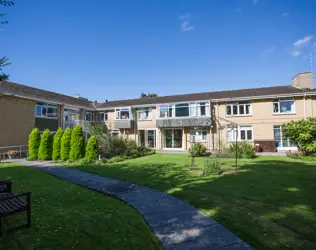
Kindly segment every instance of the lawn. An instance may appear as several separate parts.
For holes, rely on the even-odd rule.
[[[0,166],[0,180],[9,179],[14,181],[13,191],[17,193],[28,191],[32,191],[32,202],[33,224],[31,228],[23,229],[6,235],[0,241],[0,249],[111,249],[161,249],[160,243],[142,217],[137,211],[128,205],[116,199],[78,186],[28,167],[2,163]],[[25,216],[15,215],[7,220],[7,224],[11,225],[17,225],[20,223],[25,223]]]
[[[175,196],[191,204],[217,220],[254,247],[256,249],[316,249],[316,162],[296,160],[284,157],[262,156],[255,159],[239,161],[240,172],[232,174],[225,174],[219,177],[204,177],[197,173],[189,172],[191,161],[187,155],[165,154],[154,155],[103,166],[89,165],[69,166],[82,170],[104,176],[115,178],[149,186]],[[221,159],[222,164],[225,169],[231,169],[234,163],[234,159]],[[200,158],[195,161],[196,167],[204,167],[204,160]]]

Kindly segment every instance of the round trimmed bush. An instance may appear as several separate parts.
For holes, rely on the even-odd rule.
[[[40,145],[41,139],[40,133],[38,128],[34,128],[30,134],[29,136],[28,147],[28,155],[30,160],[37,160],[38,158],[38,150]]]
[[[78,126],[75,127],[72,132],[71,139],[70,147],[69,160],[74,161],[76,161],[84,157],[84,143],[83,132],[82,127],[78,125]]]
[[[61,138],[61,142],[60,155],[61,160],[66,161],[69,159],[70,145],[71,140],[71,136],[72,132],[70,128],[66,128]]]
[[[97,141],[95,137],[96,136],[91,136],[88,141],[87,143],[86,150],[86,154],[85,158],[89,160],[96,160],[98,159],[99,151],[99,146]]]
[[[203,144],[199,143],[195,143],[194,145],[193,143],[189,149],[189,152],[190,156],[201,157],[201,156],[205,156],[207,153],[207,149]]]
[[[53,136],[48,128],[43,133],[41,137],[41,140],[38,152],[38,159],[43,160],[50,160],[52,159],[52,155],[53,147],[52,149],[53,143]]]
[[[54,137],[53,148],[53,153],[52,158],[53,160],[57,160],[60,159],[61,143],[61,139],[63,134],[63,130],[60,128],[59,128],[56,133]]]

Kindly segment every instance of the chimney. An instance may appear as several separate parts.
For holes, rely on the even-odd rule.
[[[107,103],[108,101],[106,98],[105,102]]]
[[[313,87],[313,81],[312,72],[304,72],[302,73],[298,73],[292,80],[292,86],[301,89],[312,89]]]

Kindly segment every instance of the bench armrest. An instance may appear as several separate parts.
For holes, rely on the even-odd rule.
[[[31,192],[27,192],[23,193],[20,193],[22,194],[8,196],[0,198],[0,202],[3,201],[12,199],[21,197],[26,196],[27,200],[29,200],[31,196]]]
[[[8,180],[0,180],[0,185],[7,184],[12,184],[12,181]]]

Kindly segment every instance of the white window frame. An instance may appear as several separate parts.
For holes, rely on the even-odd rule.
[[[190,131],[190,142],[207,142],[208,140],[208,134],[209,136],[208,129],[206,128],[200,128],[194,129],[196,128],[191,128]],[[203,132],[207,132],[206,133],[205,139],[203,139]],[[201,132],[201,135],[196,135],[197,132]],[[194,140],[193,137],[193,136],[195,136]]]
[[[276,100],[272,102],[272,108],[273,114],[281,114],[279,115],[286,114],[295,114],[296,112],[296,106],[295,99],[278,99],[280,100]],[[280,103],[282,102],[293,102],[293,110],[292,110],[289,112],[281,112],[281,105]],[[275,104],[279,105],[278,106],[278,112],[275,112],[274,109]]]
[[[115,120],[132,120],[133,118],[132,114],[131,109],[130,107],[119,107],[121,108],[116,108],[115,111]],[[127,111],[128,109],[129,114],[128,112],[129,116],[128,114],[128,119],[122,119],[120,118],[121,116],[121,111]],[[118,116],[119,118],[117,118]]]
[[[138,115],[138,120],[142,121],[143,120],[152,120],[152,109],[151,107],[147,107],[145,108],[141,108],[137,111]],[[146,110],[148,110],[148,117],[146,118],[141,118],[141,114],[145,114],[144,113],[146,114]]]
[[[280,143],[281,147],[277,147],[277,150],[297,150],[297,146],[291,147],[293,146],[287,147],[283,147],[283,140],[286,140],[290,146],[291,141],[287,138],[283,138],[282,126],[280,125],[274,125],[273,128],[274,140],[276,144],[275,133],[275,128],[278,127],[279,127],[280,131]]]
[[[176,119],[196,117],[210,117],[210,102],[208,101],[198,101],[194,102],[184,102],[169,104],[161,104],[156,106],[157,114],[157,119],[167,119],[174,118]],[[187,104],[188,109],[189,111],[189,115],[187,116],[176,116],[176,109],[182,107],[177,107],[175,106],[180,104]],[[165,116],[163,117],[160,116],[160,111],[161,107],[168,107],[168,111],[166,113],[165,111]],[[201,115],[201,107],[205,107],[205,115]],[[170,110],[171,108],[171,116],[169,116]],[[204,105],[200,104],[204,103]]]
[[[226,103],[226,108],[225,106],[226,111],[225,109],[226,116],[252,116],[252,103],[250,102],[238,102],[234,103]],[[233,114],[233,106],[237,106],[237,114]],[[243,106],[245,114],[244,112],[244,114],[240,114],[240,106]],[[249,105],[249,114],[246,114],[246,106]],[[229,106],[231,110],[231,114],[228,114],[227,110],[228,108]]]
[[[254,137],[253,126],[249,125],[242,125],[237,127],[237,141],[241,141],[252,142],[254,141]],[[235,142],[236,140],[236,127],[232,128],[227,128],[226,132],[226,136],[227,142]],[[245,130],[246,139],[244,140],[241,139],[241,131],[244,130]],[[228,132],[230,131],[234,131],[233,134],[232,139],[228,138]],[[253,138],[249,140],[248,138],[247,131],[251,131],[252,137]]]
[[[37,118],[52,119],[57,120],[58,118],[58,106],[57,104],[43,103],[37,103],[35,107],[35,117]],[[47,114],[48,114],[47,110],[49,107],[52,108],[56,109],[56,117],[48,117]],[[37,115],[37,107],[40,107],[41,111],[41,115]],[[47,109],[46,110],[46,116],[43,116],[43,108]]]

